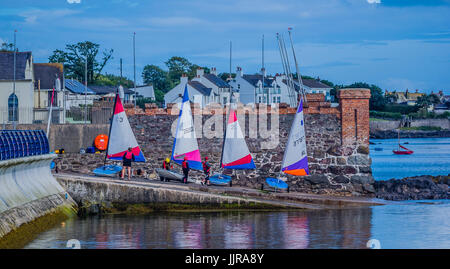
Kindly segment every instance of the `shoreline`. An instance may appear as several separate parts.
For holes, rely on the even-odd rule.
[[[400,138],[449,138],[450,136],[450,130],[431,131],[415,130],[400,130]],[[370,139],[394,139],[398,138],[399,134],[397,130],[396,129],[393,129],[389,130],[370,130]]]

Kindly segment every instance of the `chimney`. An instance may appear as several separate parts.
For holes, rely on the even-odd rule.
[[[241,67],[237,67],[237,73],[236,71],[237,74],[235,75],[242,77],[243,76],[243,72]]]
[[[261,73],[265,78],[266,76],[266,72],[265,68],[261,68]]]
[[[197,78],[199,78],[204,75],[204,70],[202,68],[198,68],[197,71]]]
[[[418,89],[416,89],[415,92],[418,93]]]
[[[214,75],[217,75],[217,72],[215,67],[212,67],[210,73]]]
[[[187,84],[188,80],[188,79],[187,75],[183,73],[181,78],[180,79],[180,84],[184,84],[183,85]]]

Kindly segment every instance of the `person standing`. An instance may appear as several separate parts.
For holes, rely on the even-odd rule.
[[[122,179],[124,179],[125,172],[125,168],[127,168],[128,176],[128,180],[131,181],[131,164],[132,160],[133,162],[135,161],[135,157],[133,153],[132,154],[132,149],[130,146],[127,151],[124,153],[123,158],[123,166],[121,176]]]
[[[202,185],[207,184],[209,187],[210,183],[209,177],[210,175],[210,169],[211,167],[209,163],[208,162],[208,158],[206,155],[204,162],[202,163],[203,167],[203,170],[205,174],[205,177],[202,182]]]
[[[188,175],[189,171],[190,170],[188,161],[186,156],[185,156],[183,161],[182,164],[182,170],[184,175],[183,179],[183,183],[186,184],[187,184]]]

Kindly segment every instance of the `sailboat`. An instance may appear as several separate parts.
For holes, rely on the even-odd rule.
[[[304,125],[303,106],[303,98],[301,98],[295,117],[293,121],[289,135],[287,144],[285,149],[282,163],[280,173],[291,174],[291,175],[302,176],[309,175],[306,146],[306,142]],[[277,178],[266,178],[266,183],[271,187],[278,189],[288,189],[288,184],[281,179]]]
[[[399,155],[409,155],[414,153],[415,152],[405,147],[400,144],[400,133],[399,135],[400,129],[398,129],[398,145],[397,150],[393,150],[393,153]]]
[[[230,110],[228,116],[227,126],[225,132],[222,149],[221,161],[220,165],[222,169],[230,169],[237,170],[252,169],[256,168],[251,154],[246,143],[243,133],[237,118],[235,105],[232,101],[230,104]],[[224,185],[231,184],[231,176],[222,174],[214,174],[210,179],[211,184],[220,185]]]
[[[122,170],[122,167],[118,165],[106,165],[106,159],[121,161],[123,156],[130,146],[132,148],[132,152],[135,157],[135,162],[145,162],[146,160],[140,148],[134,135],[124,109],[118,92],[116,93],[113,110],[113,116],[111,120],[105,159],[105,165],[94,170],[94,174],[104,176],[113,176]]]
[[[189,98],[188,90],[186,84],[180,111],[178,118],[176,132],[172,150],[171,159],[176,163],[181,164],[186,156],[190,169],[203,170],[200,153],[196,136]],[[156,170],[160,177],[169,179],[182,180],[183,176],[172,171],[158,168]]]

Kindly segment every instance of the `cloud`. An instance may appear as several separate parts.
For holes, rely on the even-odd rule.
[[[70,4],[80,4],[81,2],[81,0],[68,0],[66,1]]]
[[[381,0],[368,0],[366,1],[370,4],[380,4],[381,2]]]

